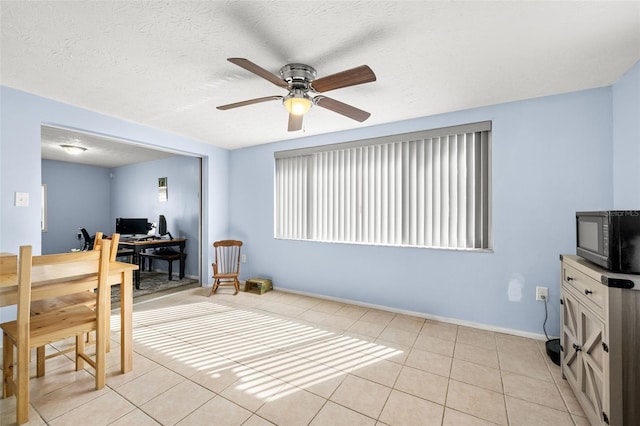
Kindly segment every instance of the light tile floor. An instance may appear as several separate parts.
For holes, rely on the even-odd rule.
[[[112,350],[108,357],[107,387],[99,391],[93,390],[93,378],[89,370],[75,372],[72,361],[64,355],[47,361],[47,376],[31,379],[31,424],[81,425],[295,425],[589,425],[576,400],[557,367],[545,356],[543,342],[289,293],[274,291],[262,295],[243,293],[233,297],[225,288],[209,298],[207,288],[194,288],[134,304],[134,370],[128,374],[119,374],[118,315],[112,316]],[[7,426],[15,421],[15,398],[0,400],[0,423]]]

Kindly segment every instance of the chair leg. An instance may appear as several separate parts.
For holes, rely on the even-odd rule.
[[[45,358],[46,360],[45,352],[45,348],[46,347],[42,346],[36,349],[36,368],[37,372],[36,376],[41,377],[45,375]]]
[[[12,385],[9,384],[13,382],[14,368],[14,344],[12,340],[8,337],[6,333],[3,333],[3,371],[2,394],[4,399],[14,394],[14,390]]]
[[[15,342],[5,333],[3,333],[3,397],[6,398],[13,395],[16,395],[16,420],[17,424],[23,424],[29,421],[29,363],[30,353],[29,348],[23,346],[17,348],[17,379],[14,381],[14,350]]]
[[[219,279],[215,279],[214,281],[210,295],[216,294],[215,293],[219,285]]]
[[[238,279],[234,277],[234,283],[235,291],[234,296],[238,294],[239,290],[239,283]]]
[[[106,333],[106,325],[105,323],[100,331],[96,330],[95,361],[95,372],[96,390],[102,389],[105,385],[106,367],[106,339],[109,339],[109,333]]]
[[[29,419],[29,376],[30,350],[28,346],[23,344],[24,345],[18,345],[17,356],[17,380],[15,393],[16,395],[16,401],[17,423],[20,424],[26,423]],[[12,347],[11,343],[9,346]]]
[[[106,286],[107,296],[106,300],[107,300],[108,307],[106,310],[106,347],[105,349],[108,354],[111,349],[111,334],[110,330],[111,316],[111,290],[110,286]]]
[[[76,371],[81,371],[84,367],[84,359],[79,354],[84,354],[85,348],[85,342],[86,338],[85,334],[81,334],[76,336],[76,348],[75,355],[76,367]]]

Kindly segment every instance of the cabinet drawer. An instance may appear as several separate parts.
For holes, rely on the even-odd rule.
[[[604,318],[604,308],[606,304],[607,294],[608,288],[599,282],[574,268],[563,263],[563,279],[564,283],[575,290],[580,296],[579,300],[585,303],[593,309],[595,313]]]

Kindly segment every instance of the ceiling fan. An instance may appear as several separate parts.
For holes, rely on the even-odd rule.
[[[298,63],[287,64],[280,69],[280,77],[244,58],[228,58],[228,61],[245,69],[288,91],[287,96],[269,96],[218,106],[220,111],[273,100],[281,100],[289,113],[288,131],[297,131],[302,129],[303,115],[310,109],[313,104],[335,112],[362,123],[369,117],[370,113],[323,95],[311,97],[308,92],[321,93],[340,88],[376,81],[376,76],[369,66],[365,65],[316,79],[316,70],[309,65]]]

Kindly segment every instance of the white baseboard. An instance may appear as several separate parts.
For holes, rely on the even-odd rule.
[[[307,296],[349,304],[373,309],[377,309],[400,314],[406,315],[458,325],[483,330],[496,332],[543,341],[548,340],[544,334],[534,333],[500,327],[452,318],[435,315],[419,312],[393,308],[385,306],[366,303],[353,300],[321,295],[283,288],[276,288],[279,291]],[[550,338],[554,338],[552,335]]]

